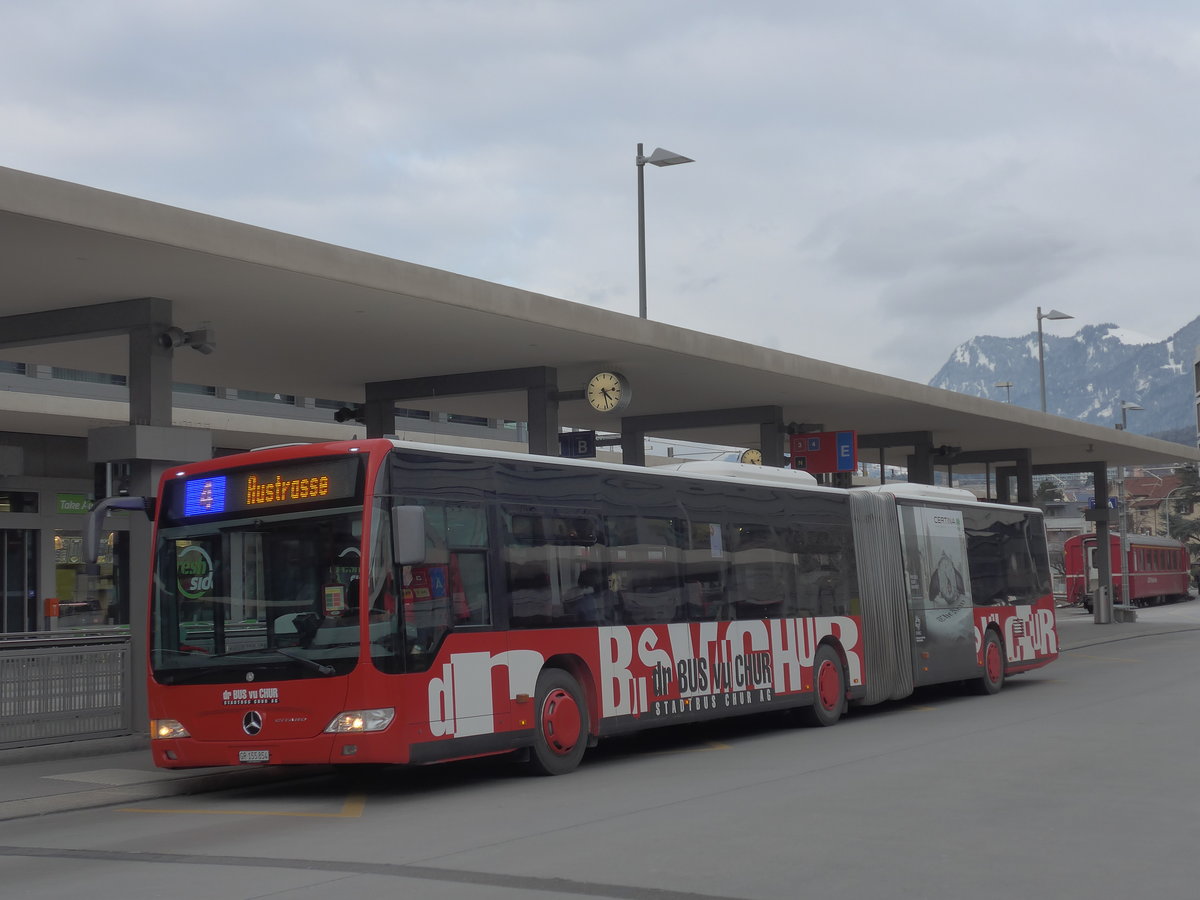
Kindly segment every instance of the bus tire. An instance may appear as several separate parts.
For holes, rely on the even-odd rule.
[[[533,773],[541,775],[559,775],[568,773],[578,766],[587,746],[589,729],[588,708],[579,684],[570,674],[558,668],[546,668],[539,674],[535,697],[536,711],[535,732],[529,766]]]
[[[797,710],[799,718],[804,724],[815,727],[828,727],[837,723],[846,709],[846,694],[845,677],[841,659],[838,653],[828,644],[822,644],[818,648],[813,661],[813,691],[812,706]]]
[[[976,693],[990,695],[998,693],[1003,686],[1004,680],[1005,656],[1002,643],[995,630],[988,629],[985,634],[982,650],[982,672],[975,683]]]

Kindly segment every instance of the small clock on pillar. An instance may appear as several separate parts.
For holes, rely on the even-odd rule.
[[[747,449],[740,454],[739,461],[745,464],[762,465],[763,461],[761,451],[757,449]]]
[[[606,371],[593,375],[589,381],[585,390],[585,396],[592,407],[598,411],[608,413],[620,411],[628,406],[631,398],[631,392],[628,380],[618,372]]]

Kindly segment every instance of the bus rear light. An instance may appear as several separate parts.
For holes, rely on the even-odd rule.
[[[172,719],[159,719],[150,721],[150,733],[154,739],[163,739],[186,738],[191,736],[187,730],[179,721]]]
[[[357,733],[382,731],[390,725],[395,715],[394,708],[355,710],[344,712],[335,717],[325,729],[325,733]]]

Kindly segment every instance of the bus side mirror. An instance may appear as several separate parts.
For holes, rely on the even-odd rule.
[[[393,544],[395,563],[402,566],[422,564],[425,560],[425,509],[420,506],[396,506],[392,508]]]

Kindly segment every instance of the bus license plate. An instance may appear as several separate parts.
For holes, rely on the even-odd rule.
[[[241,750],[238,755],[239,762],[244,763],[264,763],[269,761],[269,750]]]

